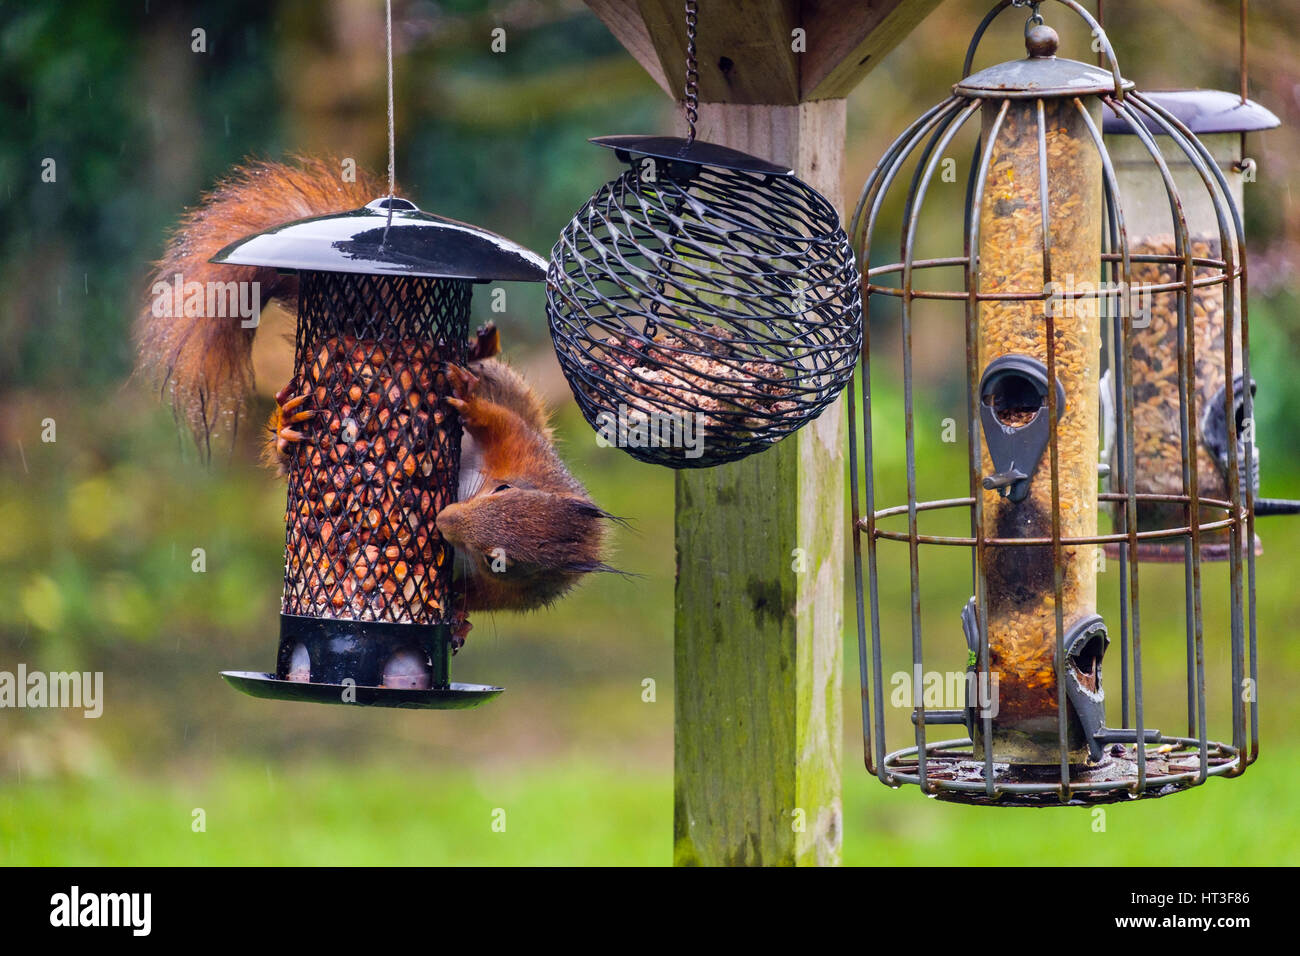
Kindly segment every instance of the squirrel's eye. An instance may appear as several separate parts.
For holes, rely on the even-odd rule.
[[[499,485],[494,489],[492,493],[494,494],[502,492],[511,488],[509,484],[504,483]]]

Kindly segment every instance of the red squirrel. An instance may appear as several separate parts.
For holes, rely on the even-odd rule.
[[[613,570],[603,562],[607,514],[593,502],[556,453],[546,409],[518,372],[494,357],[500,347],[496,329],[489,324],[470,345],[468,368],[447,367],[454,394],[446,400],[459,414],[464,427],[458,500],[437,513],[436,527],[455,550],[465,612],[476,610],[527,610],[551,604],[589,572]],[[350,211],[388,192],[378,180],[358,170],[355,183],[342,181],[339,162],[311,157],[293,163],[257,162],[237,169],[183,216],[146,288],[179,282],[259,282],[263,301],[277,301],[296,314],[297,276],[268,268],[216,265],[207,260],[236,239],[297,219]],[[252,383],[251,349],[256,325],[239,319],[162,314],[147,300],[136,323],[140,370],[170,396],[176,413],[188,423],[202,447],[209,447],[213,431],[235,428],[243,400]],[[277,393],[266,446],[266,460],[283,475],[286,457],[313,432],[312,395],[294,393],[292,383]],[[457,628],[458,644],[469,624]]]

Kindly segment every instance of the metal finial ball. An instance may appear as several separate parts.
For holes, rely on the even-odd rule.
[[[1027,51],[1031,57],[1040,58],[1052,57],[1056,55],[1059,45],[1059,34],[1052,28],[1044,24],[1038,24],[1033,26],[1026,32],[1025,41]]]
[[[796,178],[693,163],[671,175],[643,154],[620,176],[602,187],[565,228],[554,248],[548,278],[548,318],[559,361],[583,415],[598,433],[639,460],[676,468],[709,467],[762,451],[816,417],[848,384],[861,346],[861,306],[857,266],[836,211],[824,197]]]

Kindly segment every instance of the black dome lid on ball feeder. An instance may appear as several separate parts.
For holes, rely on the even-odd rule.
[[[862,342],[859,273],[835,206],[786,167],[718,144],[696,140],[695,4],[687,2],[686,136],[605,136],[591,141],[614,152],[629,168],[601,188],[566,227],[553,248],[547,280],[547,315],[559,362],[584,417],[606,439],[640,460],[675,468],[710,467],[762,451],[815,418],[838,396],[851,377]]]
[[[686,167],[708,166],[768,176],[793,176],[791,169],[726,146],[685,138],[656,135],[623,135],[597,137],[589,140],[594,144],[613,150],[620,161],[633,164],[639,156],[665,160]]]
[[[300,281],[294,383],[315,391],[322,428],[341,423],[355,433],[350,443],[323,432],[320,445],[295,451],[289,464],[285,580],[276,671],[225,671],[221,676],[236,689],[255,697],[294,701],[421,709],[466,709],[501,694],[502,687],[450,681],[450,660],[456,645],[453,627],[465,619],[456,616],[451,550],[433,525],[437,512],[457,498],[461,423],[442,403],[450,392],[445,366],[466,364],[471,285],[488,281],[542,281],[546,261],[522,246],[479,227],[422,212],[410,201],[389,195],[349,212],[291,222],[237,241],[214,255],[212,262],[297,272]],[[370,418],[387,412],[386,452],[368,431]],[[402,409],[379,407],[396,386]]]

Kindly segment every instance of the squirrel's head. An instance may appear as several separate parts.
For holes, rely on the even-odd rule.
[[[583,496],[542,490],[505,481],[489,483],[474,497],[447,506],[437,515],[436,527],[466,562],[471,589],[494,592],[497,607],[525,607],[548,603],[573,585],[580,576],[591,571],[610,570],[601,560],[608,514]]]

